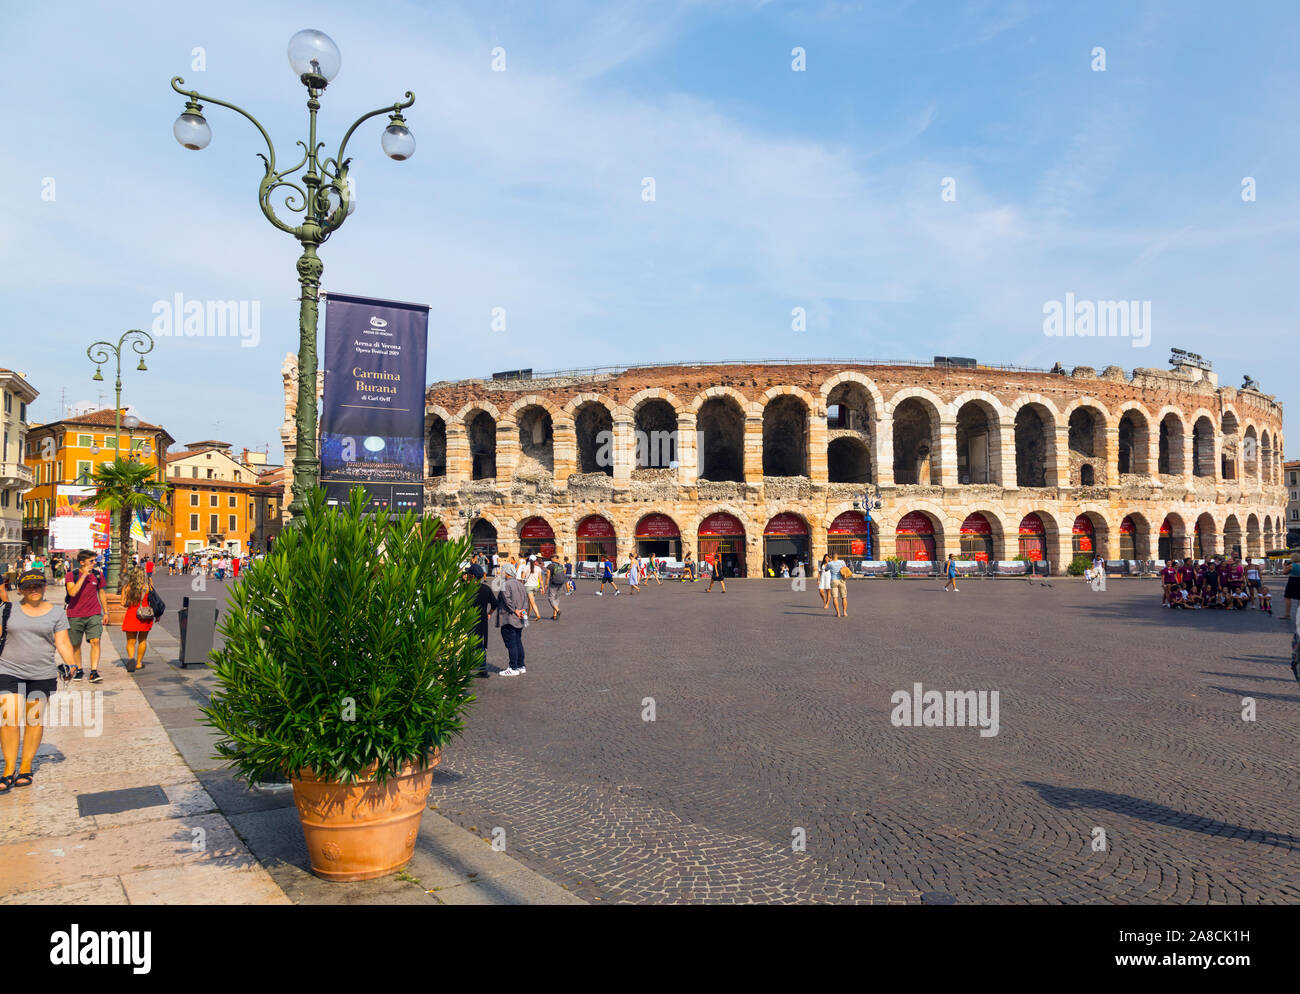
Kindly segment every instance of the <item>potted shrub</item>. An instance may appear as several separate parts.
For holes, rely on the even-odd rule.
[[[484,653],[474,634],[475,610],[472,588],[460,580],[459,564],[467,555],[469,542],[436,541],[439,520],[408,515],[392,523],[367,513],[365,491],[355,487],[346,508],[329,508],[320,489],[310,496],[303,520],[283,532],[270,555],[252,565],[231,592],[220,628],[226,644],[212,655],[217,687],[205,712],[207,723],[222,733],[216,751],[234,767],[237,778],[251,782],[289,776],[314,873],[328,880],[363,880],[396,871],[409,862],[442,747],[463,730],[465,713],[474,699],[469,687]]]

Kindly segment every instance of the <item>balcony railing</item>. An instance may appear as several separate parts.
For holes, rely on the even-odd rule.
[[[21,463],[5,462],[0,464],[0,488],[31,488],[34,484],[34,475],[31,468]]]

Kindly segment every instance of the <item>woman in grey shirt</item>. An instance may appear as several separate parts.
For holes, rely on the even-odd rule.
[[[22,600],[7,607],[0,664],[0,749],[3,753],[4,775],[0,777],[0,795],[32,783],[32,764],[42,739],[44,707],[57,687],[59,657],[70,667],[75,666],[64,608],[44,600],[46,582],[43,571],[28,570],[17,581]],[[21,713],[25,703],[25,717]],[[4,588],[6,603],[8,591]]]

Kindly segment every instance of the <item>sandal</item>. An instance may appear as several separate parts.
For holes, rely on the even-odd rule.
[[[13,778],[9,776],[0,776],[0,795],[8,793],[13,788]]]
[[[20,772],[14,775],[11,779],[13,787],[23,787],[31,785],[33,781],[33,774],[29,772],[26,773]]]

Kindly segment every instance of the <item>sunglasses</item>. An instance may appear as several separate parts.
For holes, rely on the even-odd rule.
[[[19,591],[29,591],[44,590],[47,586],[44,582],[40,583],[28,582],[19,586]]]

